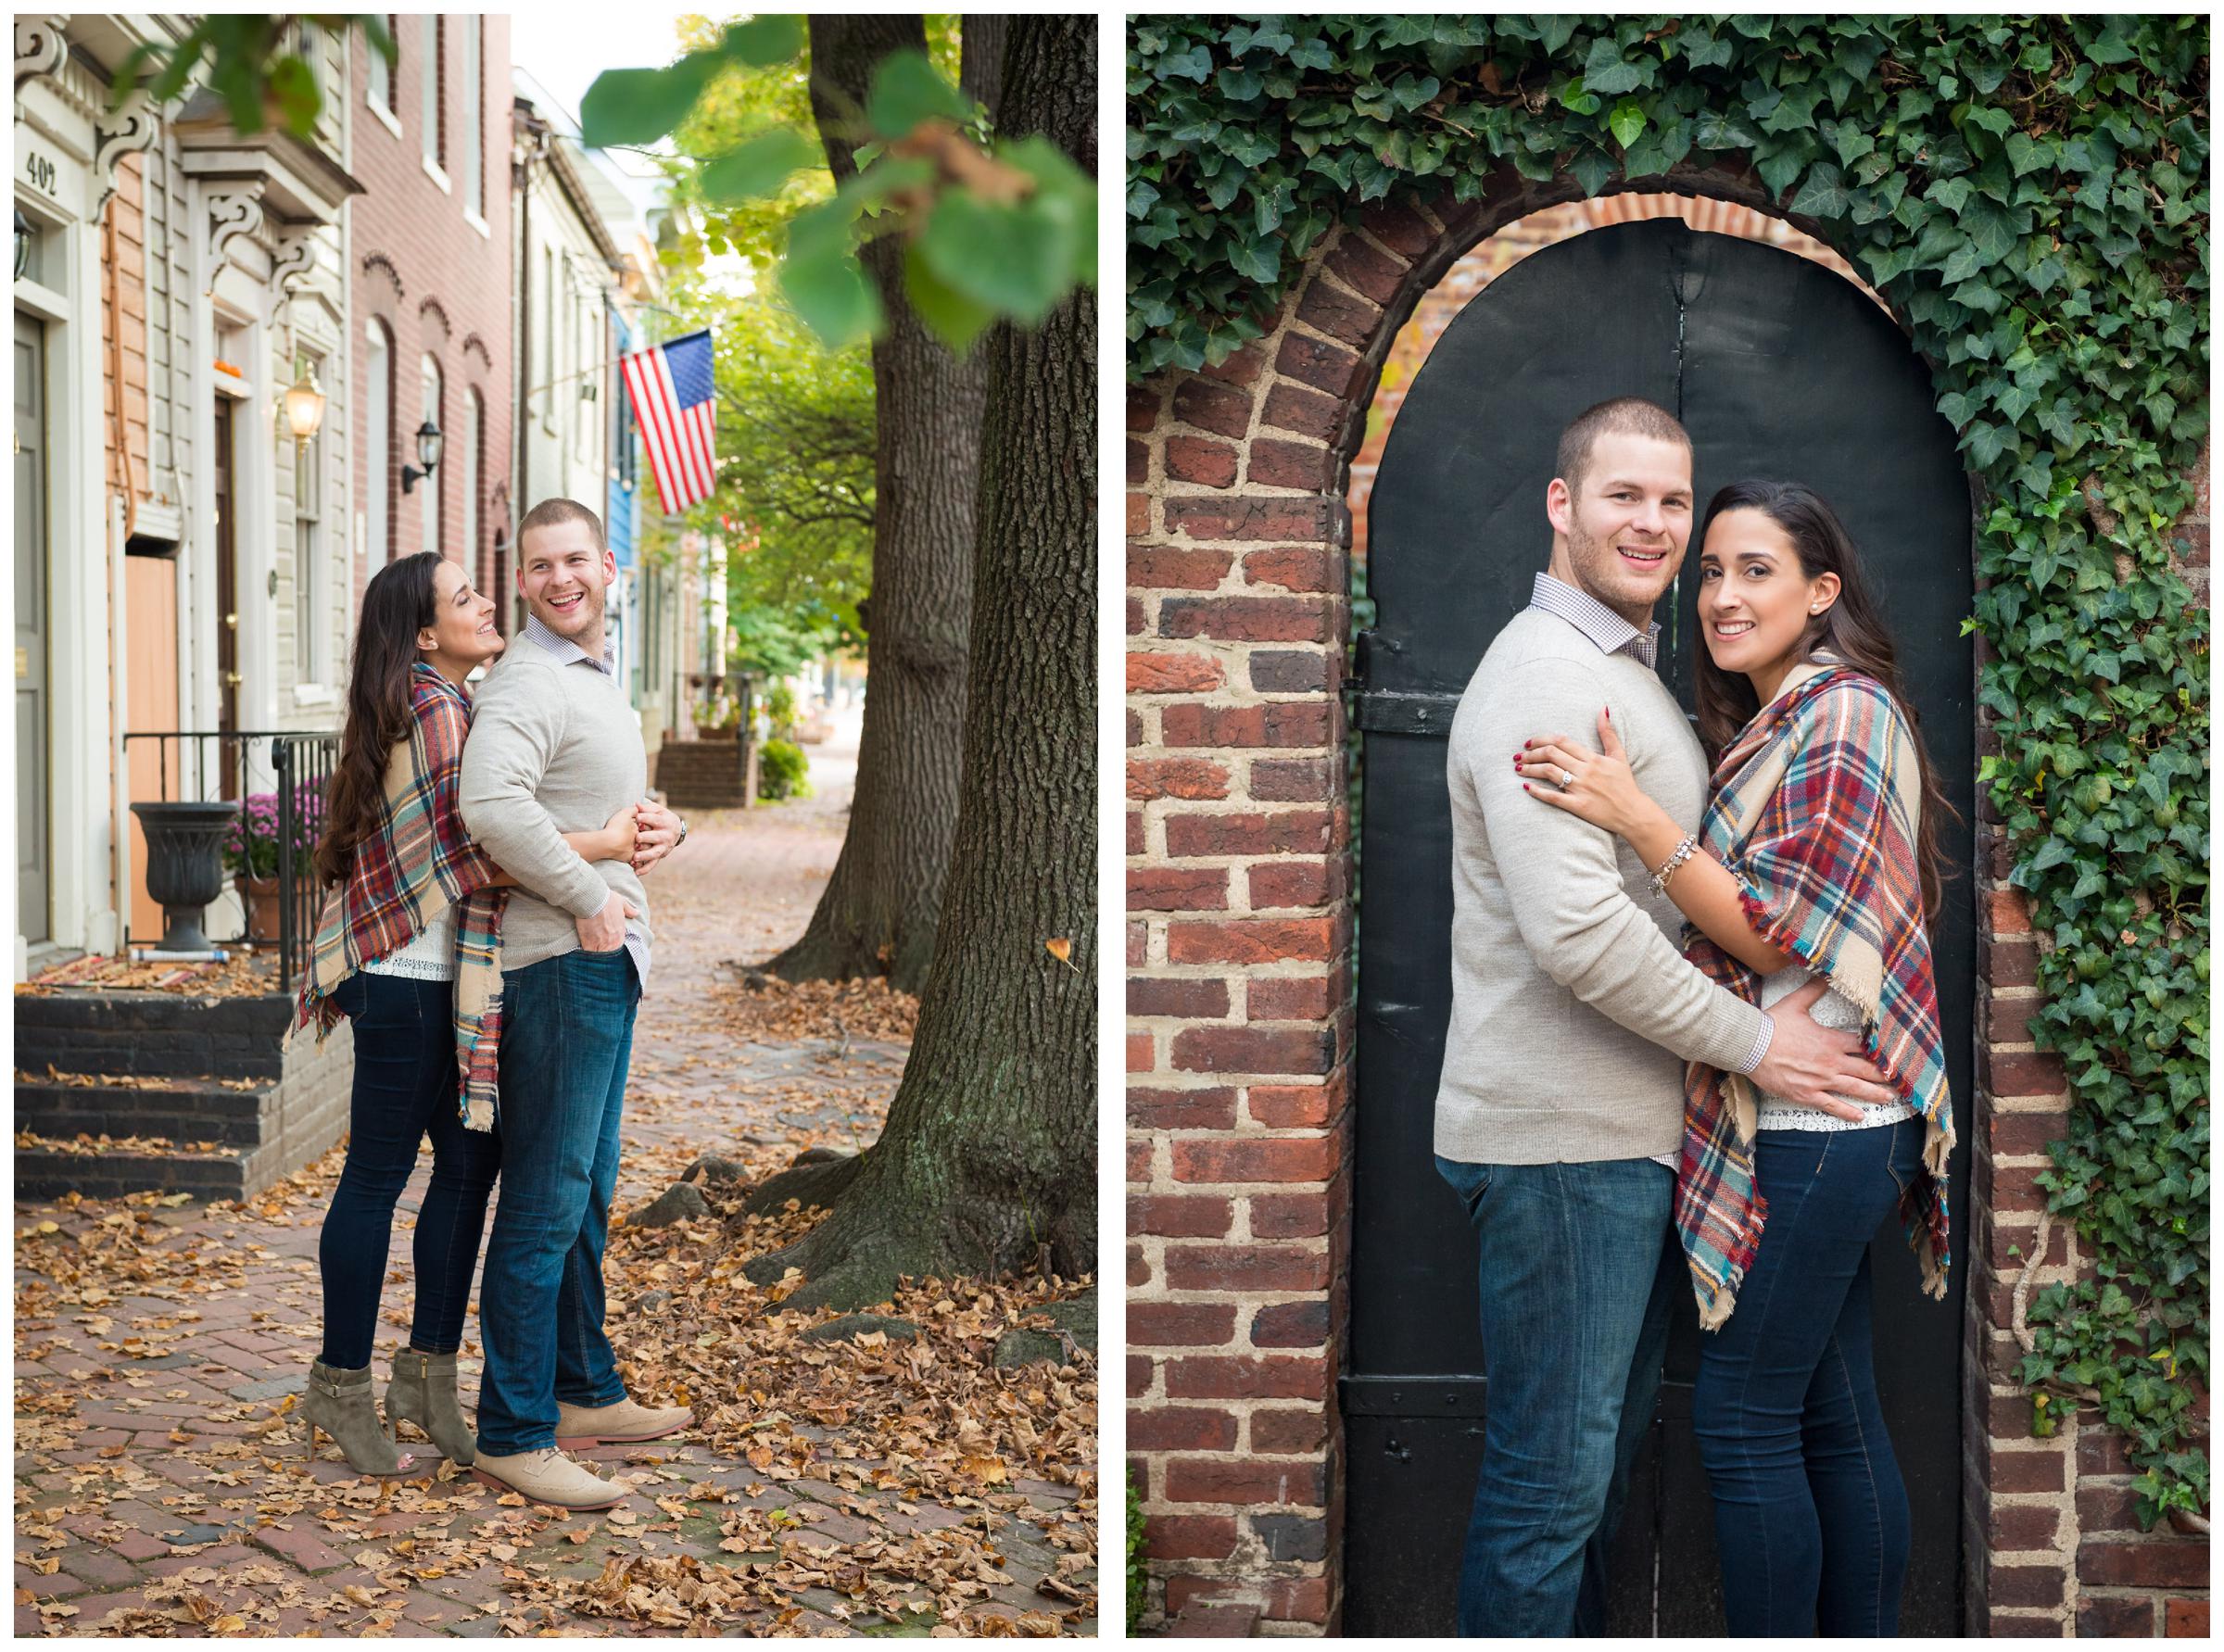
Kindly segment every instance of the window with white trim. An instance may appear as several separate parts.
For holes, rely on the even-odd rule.
[[[389,62],[385,55],[366,39],[363,47],[368,57],[367,98],[373,106],[390,114],[394,111],[393,79],[397,64]],[[383,19],[390,38],[395,41],[398,58],[398,35],[395,32],[396,17],[386,16]]]
[[[441,94],[442,52],[441,48],[444,20],[439,14],[425,14],[422,19],[423,55],[421,114],[423,125],[422,144],[424,161],[443,170],[446,148]]]
[[[461,38],[461,78],[465,114],[458,156],[461,199],[467,211],[484,218],[483,161],[486,138],[482,57],[484,17],[474,15],[458,17]]]
[[[464,421],[461,442],[462,543],[461,561],[467,576],[475,586],[486,576],[479,542],[479,496],[484,423],[483,403],[477,389],[466,386],[463,410]]]
[[[391,345],[383,324],[375,320],[368,323],[369,348],[366,362],[365,473],[368,486],[365,498],[367,539],[370,555],[381,563],[393,560],[392,500],[395,469],[393,444],[393,372]]]

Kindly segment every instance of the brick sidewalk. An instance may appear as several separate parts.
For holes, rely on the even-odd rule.
[[[636,1493],[617,1510],[568,1517],[496,1494],[444,1463],[440,1478],[385,1483],[354,1476],[327,1440],[310,1463],[289,1411],[319,1343],[318,1228],[343,1155],[339,1153],[247,1204],[163,1204],[156,1197],[16,1204],[16,1633],[325,1634],[769,1633],[927,1633],[937,1619],[922,1610],[898,1630],[866,1610],[842,1566],[887,1554],[981,1553],[967,1609],[1005,1615],[1017,1631],[1094,1633],[1060,1583],[1094,1594],[1095,1569],[1076,1564],[1078,1489],[1030,1478],[942,1504],[874,1493],[855,1470],[873,1467],[829,1428],[790,1423],[787,1463],[770,1473],[680,1439],[582,1454]],[[847,1149],[872,1138],[902,1068],[902,1045],[738,1044],[705,1015],[699,987],[724,959],[757,960],[799,926],[839,847],[840,813],[827,809],[698,817],[688,851],[651,882],[658,935],[653,978],[638,1024],[618,1212],[644,1204],[701,1150],[753,1158],[820,1142]],[[397,1211],[376,1370],[407,1337],[410,1231],[429,1174],[429,1149]],[[825,1583],[737,1604],[741,1581],[799,1560],[820,1567]],[[474,1314],[461,1361],[467,1410],[481,1365]],[[625,1361],[628,1329],[613,1305],[612,1332]]]

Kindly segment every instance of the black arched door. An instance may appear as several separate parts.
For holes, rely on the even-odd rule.
[[[1959,1136],[1967,1143],[1974,961],[1972,907],[1973,659],[1959,623],[1971,611],[1970,500],[1951,430],[1934,410],[1929,374],[1891,320],[1848,281],[1784,251],[1662,220],[1590,232],[1535,254],[1485,288],[1445,333],[1406,397],[1371,490],[1369,576],[1376,623],[1360,639],[1356,721],[1365,737],[1351,1321],[1342,1391],[1348,1459],[1346,1629],[1355,1634],[1447,1633],[1485,1410],[1471,1230],[1432,1166],[1432,1124],[1449,1000],[1450,846],[1445,738],[1459,695],[1496,632],[1523,605],[1550,549],[1543,505],[1559,431],[1581,410],[1611,395],[1642,395],[1678,413],[1696,442],[1696,502],[1740,476],[1786,477],[1812,484],[1839,510],[1868,561],[1930,749],[1964,823],[1946,833],[1956,874],[1934,945]],[[1905,1634],[1955,1634],[1959,1630],[1961,1325],[1966,1246],[1966,1147],[1954,1159],[1955,1266],[1948,1302],[1924,1299],[1896,1220],[1876,1242],[1879,1388],[1914,1510],[1914,1545],[1902,1621]],[[1613,1633],[1708,1634],[1724,1629],[1710,1503],[1690,1428],[1690,1396],[1700,1333],[1687,1298],[1670,1345],[1659,1416],[1619,1539],[1611,1615]],[[1697,546],[1663,620],[1662,677],[1690,708]]]

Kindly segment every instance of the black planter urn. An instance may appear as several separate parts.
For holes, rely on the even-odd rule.
[[[221,851],[239,811],[237,801],[140,801],[130,806],[144,828],[147,848],[145,885],[148,895],[164,908],[166,927],[159,949],[166,952],[198,952],[211,949],[201,925],[204,909],[224,888]]]

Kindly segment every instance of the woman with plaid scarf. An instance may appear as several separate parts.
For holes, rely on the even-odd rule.
[[[310,1453],[322,1429],[360,1474],[411,1473],[411,1455],[396,1447],[394,1424],[409,1420],[458,1464],[472,1462],[474,1436],[456,1398],[456,1357],[491,1190],[499,1167],[495,1078],[501,1016],[499,929],[510,877],[467,838],[458,808],[458,773],[470,722],[469,675],[504,650],[492,600],[474,592],[458,565],[426,551],[387,564],[365,586],[348,690],[348,711],[315,868],[327,895],[297,1004],[294,1029],[314,1025],[319,1040],[345,1015],[355,1025],[354,1071],[348,1155],[320,1241],[325,1335],[299,1411]],[[417,1288],[410,1347],[393,1360],[383,1426],[372,1400],[371,1358],[394,1208],[429,1132],[435,1165],[412,1240]],[[600,831],[567,834],[564,840],[586,861],[631,858],[636,848],[635,806],[627,805]]]
[[[1822,498],[1797,483],[1739,482],[1711,500],[1700,569],[1699,732],[1717,760],[1700,837],[1690,839],[1635,785],[1608,717],[1599,717],[1599,752],[1569,735],[1532,741],[1513,758],[1531,795],[1623,837],[1689,921],[1686,955],[1713,979],[1765,1009],[1796,992],[1824,992],[1811,1013],[1818,1023],[1857,1031],[1891,1088],[1861,1102],[1857,1119],[1777,1103],[1740,1076],[1692,1064],[1675,1214],[1706,1330],[1694,1398],[1695,1426],[1714,1499],[1728,1625],[1736,1635],[1892,1635],[1910,1541],[1906,1494],[1876,1396],[1868,1242],[1896,1204],[1932,1296],[1946,1294],[1948,1164],[1953,1131],[1927,925],[1940,904],[1937,821],[1948,813],[1849,535]]]

